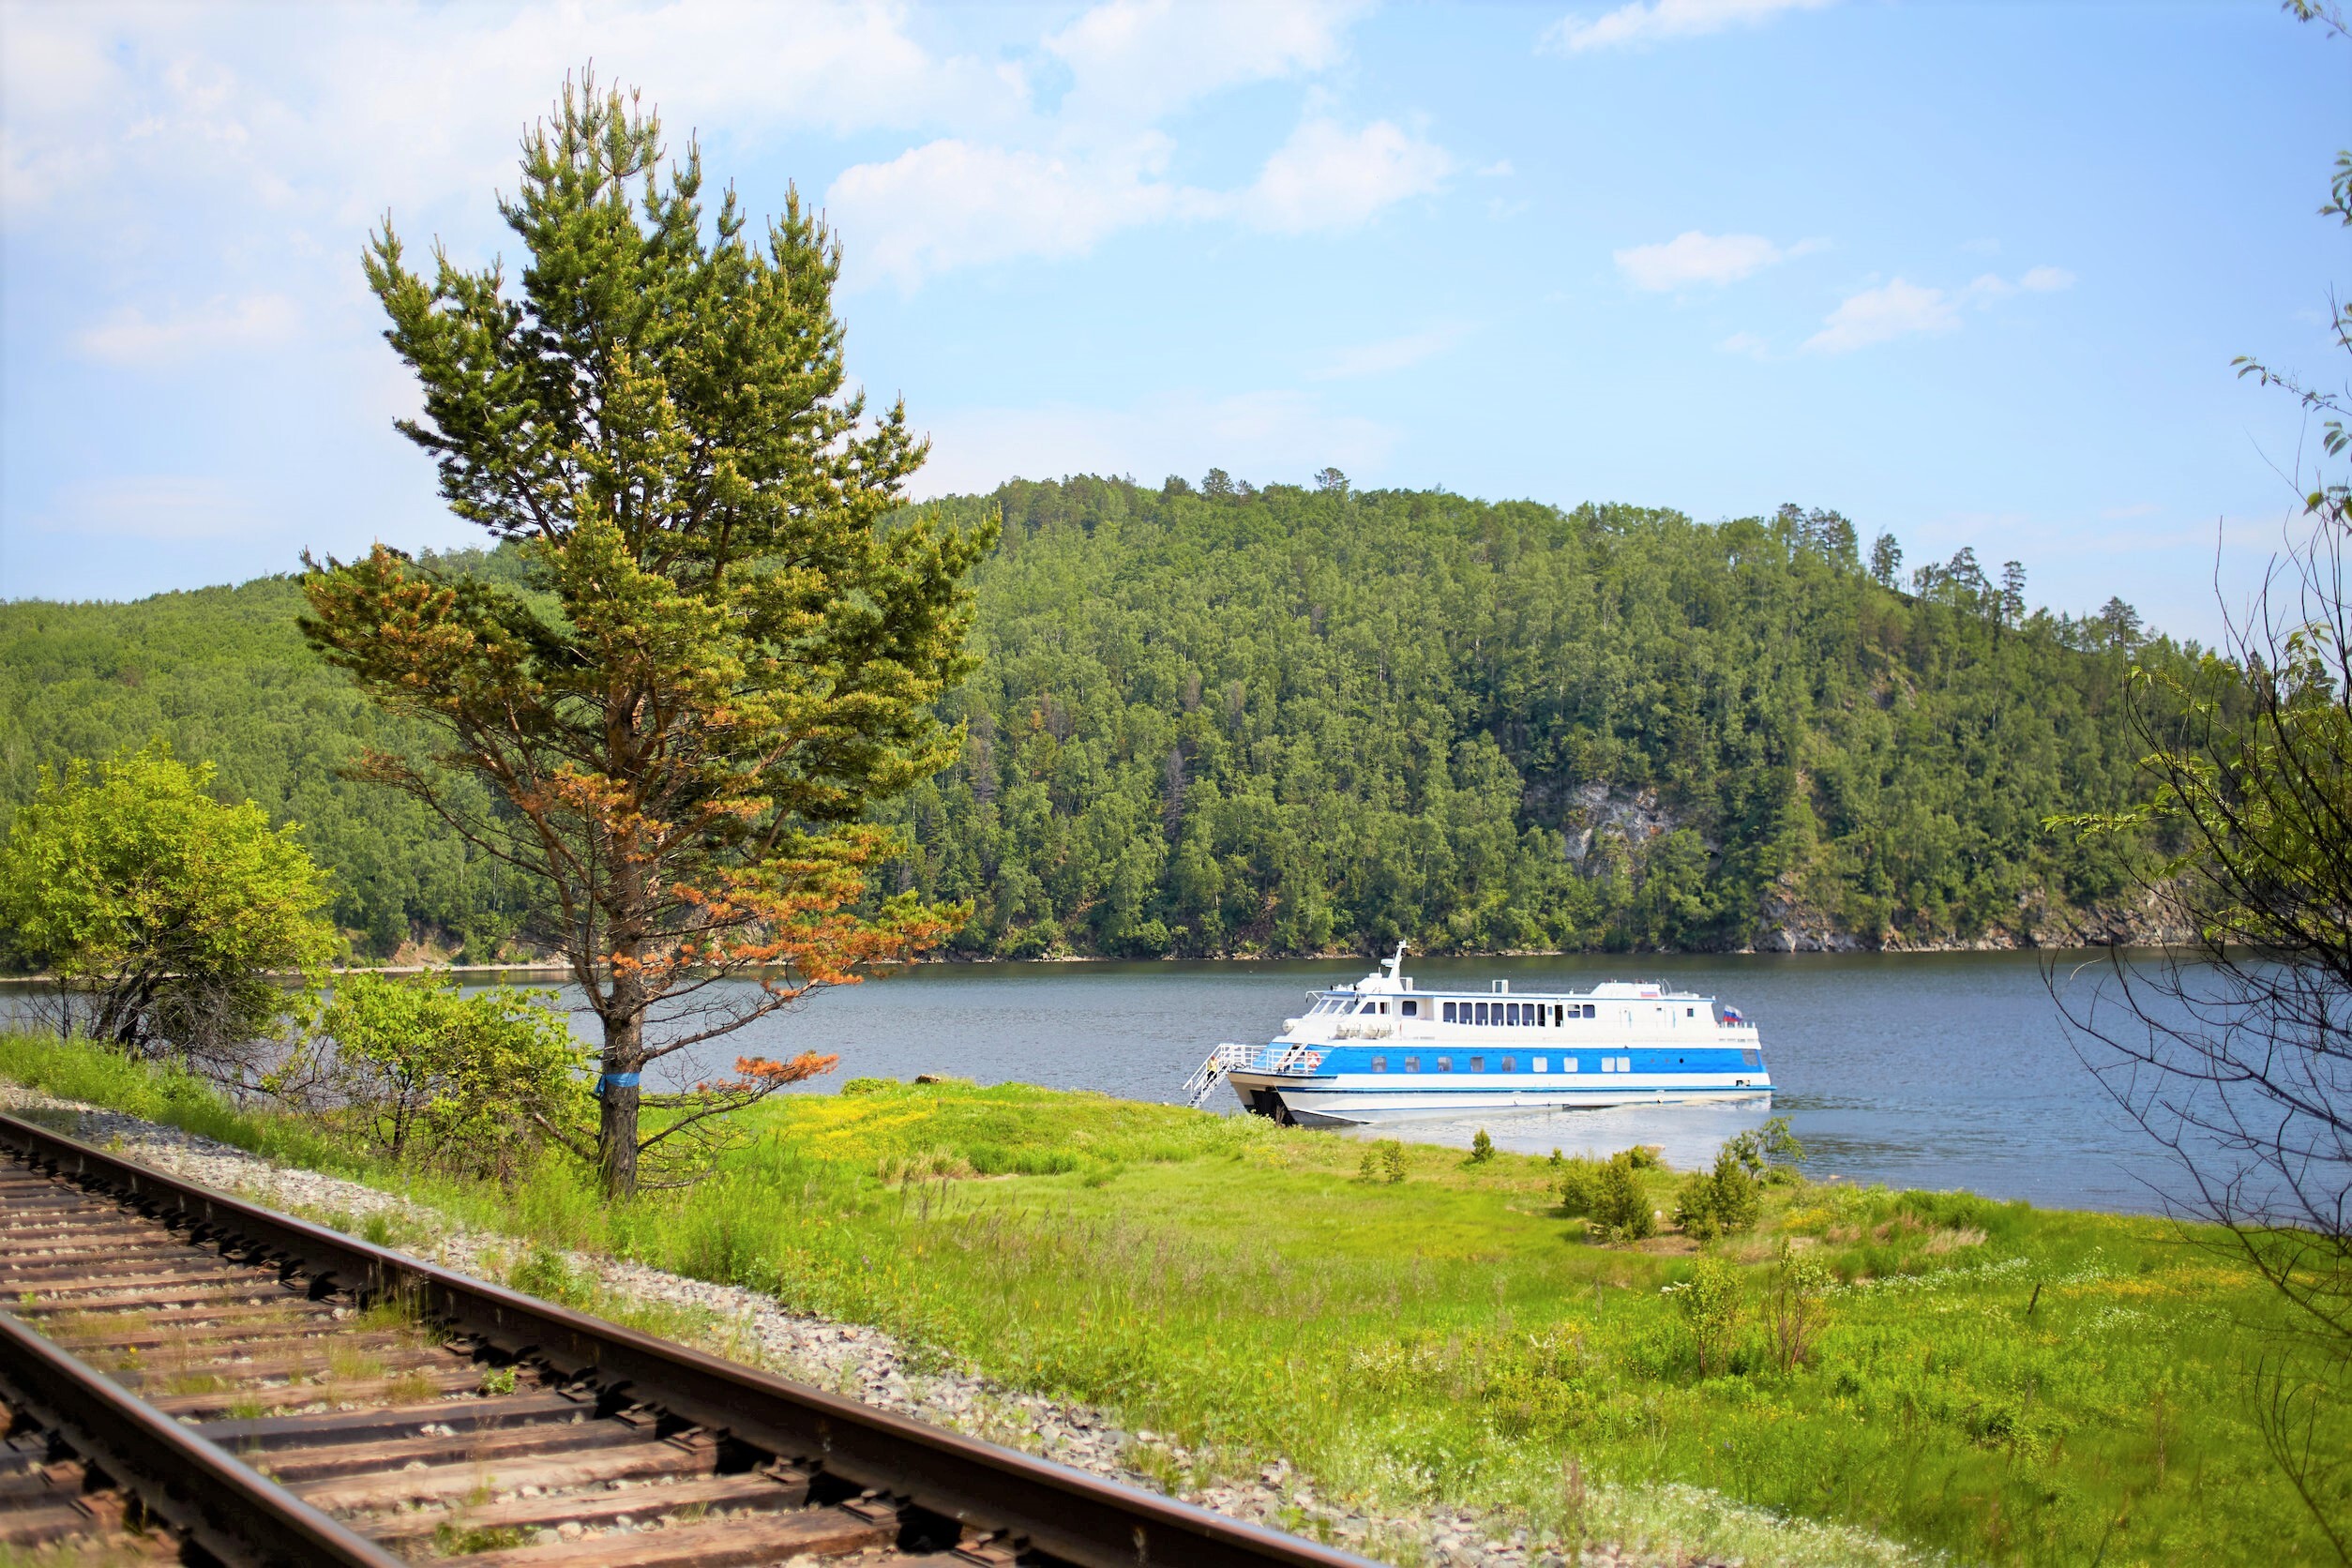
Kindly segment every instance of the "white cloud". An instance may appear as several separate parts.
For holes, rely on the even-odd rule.
[[[1221,398],[1179,393],[1122,410],[1057,403],[1026,408],[976,408],[951,413],[935,422],[932,456],[911,487],[917,498],[989,490],[1011,475],[1042,477],[1081,473],[1136,475],[1148,484],[1171,472],[1196,479],[1214,465],[1254,482],[1303,482],[1327,463],[1352,473],[1378,470],[1401,436],[1396,428],[1364,417],[1327,413],[1311,395],[1287,391],[1259,391]]]
[[[1726,338],[1716,345],[1719,351],[1762,360],[1769,356],[1769,344],[1766,339],[1753,333],[1738,331]]]
[[[167,542],[229,538],[241,535],[252,526],[253,509],[232,485],[219,478],[183,475],[149,475],[112,478],[69,486],[60,492],[42,526],[51,532]]]
[[[1663,40],[1714,33],[1734,25],[1756,25],[1787,11],[1817,9],[1833,4],[1835,0],[1634,0],[1594,19],[1576,14],[1560,19],[1544,33],[1539,47],[1570,53],[1609,47],[1650,44]]]
[[[927,143],[885,163],[856,165],[843,172],[827,192],[828,215],[856,241],[848,257],[852,285],[880,276],[909,289],[932,273],[1024,256],[1061,258],[1081,255],[1116,230],[1209,209],[1208,198],[1153,178],[1166,163],[1167,140],[1148,135],[1092,159],[948,140]]]
[[[1210,93],[1231,85],[1321,70],[1339,58],[1343,27],[1365,8],[1358,0],[1106,0],[1044,40],[1044,48],[1069,67],[1074,82],[1061,107],[1066,119],[1132,124],[1150,123]]]
[[[1700,283],[1721,286],[1743,279],[1761,268],[1821,248],[1823,241],[1807,240],[1784,249],[1763,236],[1749,234],[1711,235],[1693,229],[1667,242],[1632,247],[1612,252],[1619,269],[1635,287],[1650,291],[1666,291]]]
[[[1804,350],[1820,353],[1842,353],[1905,336],[1950,332],[1959,325],[1959,306],[1944,290],[1915,285],[1896,277],[1886,284],[1850,295],[1829,315],[1822,328],[1803,343]]]
[[[907,285],[946,268],[1019,254],[1075,256],[1123,227],[1206,217],[1281,232],[1349,227],[1395,199],[1432,188],[1452,165],[1441,148],[1383,118],[1351,132],[1314,107],[1248,190],[1199,191],[1169,184],[1164,118],[1218,90],[1324,71],[1338,64],[1364,0],[1105,0],[1011,55],[936,48],[910,6],[849,0],[673,0],[642,7],[539,0],[510,9],[397,5],[312,12],[295,28],[274,8],[163,8],[105,4],[14,9],[0,63],[0,209],[11,222],[99,230],[137,222],[153,208],[137,192],[162,189],[211,210],[267,214],[305,253],[344,264],[355,237],[388,210],[411,238],[440,232],[464,258],[504,241],[484,197],[512,186],[517,134],[548,111],[565,64],[596,59],[603,80],[647,83],[675,150],[699,127],[749,139],[807,127],[838,135],[908,132],[894,149],[841,174],[832,212],[855,279],[891,277]],[[1040,83],[1066,69],[1067,89],[1041,108]],[[781,191],[747,191],[754,216],[780,205]],[[306,294],[306,318],[328,313]]]
[[[1345,349],[1309,374],[1316,380],[1346,379],[1389,373],[1419,364],[1451,349],[1468,335],[1469,327],[1459,324],[1451,324]]]
[[[1109,234],[1139,225],[1177,219],[1228,219],[1283,234],[1356,228],[1394,203],[1436,189],[1453,165],[1443,149],[1384,120],[1352,133],[1319,116],[1304,121],[1245,189],[1219,193],[1162,179],[1173,143],[1159,132],[1143,132],[1087,152],[1037,151],[945,139],[916,147],[885,163],[860,164],[843,172],[826,193],[827,212],[853,240],[848,263],[851,286],[886,278],[908,289],[940,272],[1028,256],[1054,259],[1084,255]]]
[[[1350,133],[1327,117],[1303,121],[1287,143],[1268,159],[1256,183],[1235,203],[1237,213],[1259,227],[1283,233],[1340,230],[1360,226],[1383,208],[1406,198],[1436,191],[1454,166],[1450,156],[1440,147],[1383,119]]]
[[[1956,292],[1912,284],[1900,278],[1851,295],[1832,311],[1818,330],[1801,346],[1806,352],[1839,354],[1907,336],[1945,334],[1960,326],[1965,306],[1983,308],[2024,292],[2049,292],[2064,289],[2075,280],[2071,273],[2046,265],[2029,270],[2014,284],[1990,272],[1980,276]]]
[[[195,354],[211,354],[272,344],[290,338],[300,316],[294,302],[281,294],[262,294],[235,300],[217,299],[198,309],[156,319],[135,305],[122,309],[77,335],[76,345],[89,357],[114,364],[143,366],[176,360]]]

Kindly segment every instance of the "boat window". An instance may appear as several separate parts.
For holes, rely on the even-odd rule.
[[[1417,1017],[1417,1002],[1413,1000],[1405,1000],[1400,1006],[1400,1011],[1403,1017]]]
[[[1686,1006],[1684,1017],[1695,1017],[1695,1008]]]
[[[1505,1022],[1510,1025],[1516,1025],[1519,1020],[1520,1003],[1505,1003]]]
[[[1613,1057],[1603,1057],[1602,1062],[1602,1072],[1615,1072],[1617,1059]]]
[[[1628,1056],[1619,1057],[1619,1072],[1627,1074],[1633,1070],[1632,1059]]]
[[[1384,1016],[1389,1012],[1389,1003],[1382,1002],[1378,1004],[1378,1011]]]
[[[1485,1069],[1485,1058],[1481,1056],[1474,1056],[1470,1059],[1469,1070],[1473,1073],[1483,1073]]]
[[[1592,1003],[1585,1003],[1582,1007],[1582,1017],[1589,1019],[1597,1018],[1597,1012],[1596,1005]]]
[[[1437,1070],[1441,1073],[1449,1073],[1452,1069],[1452,1058],[1447,1056],[1441,1056],[1437,1059]]]
[[[1490,1004],[1485,1002],[1475,1003],[1475,1023],[1483,1026],[1488,1022],[1488,1013]]]
[[[1573,1057],[1562,1058],[1562,1071],[1571,1074],[1577,1073],[1579,1069],[1579,1059]]]
[[[1456,1003],[1447,1002],[1442,1004],[1442,1021],[1449,1023],[1456,1022]]]
[[[1513,1073],[1516,1071],[1515,1059],[1509,1056],[1502,1058],[1500,1070],[1505,1073]]]
[[[1384,1073],[1388,1071],[1386,1056],[1376,1056],[1372,1058],[1371,1066],[1373,1072],[1380,1073]]]
[[[1418,1074],[1421,1070],[1421,1059],[1416,1056],[1406,1057],[1406,1064],[1405,1069],[1408,1073]]]
[[[1534,1073],[1544,1073],[1547,1071],[1547,1059],[1543,1057],[1537,1057],[1532,1059],[1531,1068]]]
[[[1741,1055],[1744,1065],[1753,1067],[1760,1064],[1760,1053],[1754,1050],[1741,1050]]]

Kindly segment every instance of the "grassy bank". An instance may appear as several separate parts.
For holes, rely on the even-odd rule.
[[[378,1170],[300,1123],[234,1112],[188,1082],[124,1067],[97,1052],[0,1037],[0,1076],[415,1192],[475,1224],[774,1291],[794,1305],[885,1327],[1014,1383],[1103,1403],[1132,1425],[1173,1433],[1237,1466],[1282,1454],[1331,1492],[1506,1505],[1568,1526],[1586,1481],[1688,1482],[1773,1511],[1846,1523],[1969,1560],[2026,1562],[2335,1560],[2263,1452],[2246,1382],[2277,1319],[2268,1292],[2199,1238],[2156,1220],[2044,1211],[1969,1198],[1805,1184],[1768,1189],[1760,1228],[1708,1249],[1740,1265],[1746,1293],[1727,1367],[1703,1379],[1669,1285],[1690,1277],[1699,1248],[1673,1234],[1627,1247],[1596,1244],[1557,1208],[1554,1175],[1544,1160],[1407,1146],[1402,1182],[1359,1176],[1363,1145],[1257,1122],[1034,1088],[861,1082],[762,1107],[716,1180],[606,1211],[576,1170],[550,1166],[511,1191]],[[1766,1352],[1759,1304],[1772,1257],[1787,1238],[1834,1271],[1829,1322],[1810,1364],[1784,1372]],[[1670,1212],[1674,1175],[1651,1172],[1654,1203]]]

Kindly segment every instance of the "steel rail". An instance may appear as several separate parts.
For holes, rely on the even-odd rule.
[[[861,1487],[896,1495],[975,1530],[1010,1531],[1048,1556],[1087,1568],[1153,1568],[1168,1563],[1206,1568],[1370,1568],[1367,1560],[900,1416],[451,1271],[158,1171],[16,1117],[0,1113],[0,1145],[88,1185],[109,1188],[152,1211],[179,1214],[204,1234],[234,1237],[274,1256],[289,1283],[305,1283],[314,1297],[343,1289],[362,1299],[407,1299],[425,1314],[511,1354],[535,1358],[568,1376],[584,1377],[690,1422],[785,1457],[811,1460]]]
[[[224,1562],[279,1568],[404,1568],[400,1560],[256,1473],[253,1470],[139,1399],[109,1379],[54,1346],[11,1313],[0,1309],[0,1386],[46,1428],[60,1434],[78,1455],[137,1496],[142,1504]]]

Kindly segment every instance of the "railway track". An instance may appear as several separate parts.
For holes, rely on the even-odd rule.
[[[648,1568],[691,1564],[725,1568],[844,1560],[881,1564],[1339,1568],[1364,1560],[909,1420],[445,1270],[152,1170],[13,1116],[0,1118],[0,1560],[337,1566],[457,1560],[489,1568]]]

